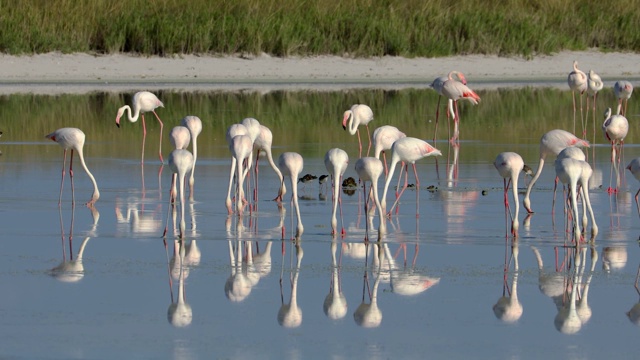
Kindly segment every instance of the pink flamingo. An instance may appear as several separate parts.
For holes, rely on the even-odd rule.
[[[292,192],[291,200],[295,209],[297,217],[297,226],[295,238],[299,238],[303,234],[304,228],[301,219],[298,201],[297,184],[297,179],[303,168],[304,163],[301,155],[294,152],[286,152],[281,154],[278,160],[278,166],[283,176],[289,176],[291,184]],[[284,236],[285,229],[283,225],[282,232],[282,236]]]
[[[575,59],[573,62],[573,71],[570,72],[567,79],[568,84],[572,92],[573,106],[573,113],[574,124],[573,132],[575,133],[576,112],[576,108],[575,91],[579,92],[580,96],[580,105],[581,121],[584,126],[583,116],[582,99],[582,95],[587,89],[587,75],[582,71],[578,69],[578,63]]]
[[[242,215],[244,207],[247,202],[245,198],[244,187],[244,180],[245,176],[244,165],[244,161],[251,158],[250,157],[253,147],[253,143],[251,139],[248,135],[237,135],[232,138],[229,148],[236,163],[236,208],[238,215]]]
[[[611,144],[611,165],[612,165],[610,177],[610,187],[606,190],[609,194],[617,192],[620,185],[620,182],[618,169],[621,161],[624,139],[628,132],[629,127],[628,120],[624,116],[620,114],[621,105],[618,105],[618,115],[612,115],[612,111],[609,107],[605,113],[605,119],[602,128],[605,137]],[[611,187],[612,179],[614,168],[616,173],[616,185],[615,189]],[[619,151],[615,150],[619,147]]]
[[[344,150],[337,148],[332,148],[325,154],[324,163],[327,170],[331,175],[333,183],[333,193],[332,200],[333,206],[331,222],[332,229],[331,231],[331,235],[337,234],[337,219],[336,214],[338,203],[340,206],[340,213],[342,226],[341,235],[345,236],[344,223],[342,213],[342,207],[340,189],[342,181],[342,177],[348,166],[349,159],[348,155]]]
[[[435,79],[430,85],[439,95],[438,98],[438,102],[436,108],[435,126],[434,135],[433,141],[436,142],[439,116],[439,110],[441,98],[443,95],[443,87],[445,82],[450,78],[455,78],[464,85],[468,84],[463,73],[458,71],[453,70],[449,72],[449,74],[445,76],[441,76]]]
[[[451,141],[454,141],[458,139],[457,125],[459,121],[458,100],[467,100],[476,106],[480,100],[480,96],[463,83],[453,79],[453,75],[451,72],[442,86],[442,94],[450,100],[454,101],[454,126],[456,127]]]
[[[384,210],[386,210],[386,196],[391,179],[395,170],[396,165],[400,160],[407,164],[412,164],[416,181],[416,196],[418,201],[420,183],[415,165],[415,161],[428,156],[441,155],[441,152],[423,140],[411,137],[406,137],[398,140],[394,143],[391,150],[392,154],[390,169],[388,174],[387,174],[381,202]],[[403,188],[396,199],[393,205],[387,214],[390,215],[408,185],[407,183],[408,173],[405,179],[405,183]],[[419,217],[419,205],[417,200],[416,207],[416,217]],[[408,172],[406,164],[405,166],[405,172]]]
[[[67,150],[70,149],[71,151],[69,171],[72,187],[72,202],[75,204],[74,188],[73,183],[73,171],[72,167],[73,161],[73,152],[75,150],[79,157],[81,165],[89,177],[94,187],[92,198],[85,204],[91,208],[99,198],[100,194],[95,178],[89,170],[86,165],[83,154],[83,148],[85,141],[85,134],[80,129],[74,128],[61,128],[45,136],[47,138],[56,142],[64,149],[61,185],[60,189],[59,206],[61,205],[61,201],[65,174],[65,167]]]
[[[355,135],[357,131],[359,146],[359,157],[362,157],[362,145],[359,130],[359,125],[364,125],[367,129],[367,138],[371,139],[368,126],[368,123],[374,119],[373,111],[370,107],[364,104],[355,104],[348,110],[344,112],[342,125],[344,130],[348,130],[351,135]],[[371,140],[368,144],[367,156],[371,147]]]
[[[143,127],[142,156],[141,162],[144,163],[144,148],[146,136],[146,128],[144,116],[144,113],[149,112],[153,112],[160,124],[160,142],[159,153],[160,161],[163,162],[162,151],[162,139],[163,123],[157,114],[155,109],[159,107],[164,107],[163,103],[152,93],[147,91],[142,91],[134,94],[133,99],[133,117],[131,108],[129,105],[121,106],[118,110],[115,122],[118,127],[120,127],[120,120],[126,109],[128,120],[133,123],[137,121],[139,116],[141,115]]]
[[[621,115],[626,116],[628,99],[630,98],[633,92],[633,85],[629,81],[623,80],[619,80],[614,85],[614,92],[618,101],[618,103],[621,107],[624,100],[624,107]]]
[[[589,193],[588,182],[592,172],[590,165],[586,162],[568,157],[558,158],[555,162],[555,168],[558,179],[564,184],[568,184],[570,192],[571,206],[573,213],[574,236],[578,239],[582,239],[582,233],[580,229],[577,199],[578,184],[580,185],[584,203],[590,213],[593,225],[592,232],[594,238],[597,231],[597,226],[595,223],[595,219],[590,202]],[[583,222],[583,227],[586,227],[586,218]]]
[[[193,201],[194,195],[194,179],[195,167],[197,159],[197,139],[202,130],[202,122],[200,118],[196,116],[191,115],[183,118],[180,124],[185,127],[189,130],[191,141],[192,139],[193,161],[193,165],[190,176],[189,181],[189,199]]]
[[[266,154],[268,162],[278,177],[281,185],[277,195],[275,201],[281,202],[282,198],[286,193],[286,188],[283,181],[283,176],[281,172],[275,164],[273,159],[271,150],[272,146],[273,136],[271,130],[267,127],[263,125],[260,125],[260,133],[254,142],[254,146],[257,150],[256,155],[255,173],[256,187],[256,200],[257,202],[258,178],[258,164],[260,151],[264,151]]]
[[[232,144],[232,140],[235,136],[242,135],[248,135],[249,133],[248,129],[244,125],[240,124],[234,124],[229,127],[227,131],[226,138],[227,143],[231,148]],[[229,214],[233,213],[232,209],[231,190],[233,184],[233,180],[234,174],[236,170],[236,158],[232,156],[228,188],[228,192],[225,204],[227,208]],[[237,178],[236,181],[240,181]]]
[[[169,135],[171,143],[175,149],[187,149],[189,145],[191,138],[189,129],[184,126],[175,126],[171,131]],[[171,185],[170,198],[172,202],[176,198],[177,194],[177,186],[176,182],[178,173],[174,172],[172,176],[172,181]]]
[[[188,150],[182,149],[175,149],[170,153],[168,163],[173,173],[177,173],[178,177],[179,186],[181,219],[180,224],[180,238],[183,238],[185,231],[184,206],[185,202],[184,191],[185,176],[193,168],[193,155]]]
[[[530,194],[533,187],[540,175],[542,171],[546,157],[550,155],[556,156],[564,149],[571,146],[582,147],[589,147],[590,145],[588,141],[579,138],[567,131],[559,129],[555,129],[546,133],[541,137],[540,144],[540,158],[538,168],[534,176],[528,185],[523,203],[528,213],[533,213],[531,206]]]
[[[512,219],[512,223],[511,232],[514,237],[518,237],[519,219],[518,221],[519,211],[518,186],[518,178],[520,173],[524,167],[524,162],[521,156],[514,152],[503,152],[498,155],[493,164],[502,178],[503,176],[504,188],[505,219],[506,217],[506,212],[509,211],[509,215]],[[512,194],[515,205],[515,215],[511,217],[511,213],[508,200],[508,190],[511,183],[512,183]]]
[[[595,119],[596,101],[597,93],[604,88],[604,82],[600,79],[602,78],[591,69],[588,74],[587,81],[587,104],[586,109],[585,124],[583,124],[583,137],[587,138],[586,137],[586,122],[588,122],[589,102],[589,96],[591,96],[593,100],[592,101],[594,129],[594,141],[595,139]]]
[[[640,157],[637,157],[630,161],[630,162],[626,168],[627,169],[631,172],[636,179],[640,181]],[[640,189],[636,192],[635,197],[635,199],[639,216],[640,216],[640,205],[638,202],[638,197],[640,193]]]
[[[386,232],[386,224],[384,214],[384,209],[381,205],[378,190],[378,180],[383,171],[383,167],[382,163],[379,159],[372,157],[364,157],[357,160],[355,164],[355,169],[358,174],[360,179],[365,182],[370,180],[371,184],[369,192],[373,192],[373,198],[378,209],[380,220],[378,232],[378,241]],[[370,195],[365,192],[365,209],[365,213],[368,213],[368,208]],[[368,220],[367,223],[367,228],[368,226]]]
[[[405,133],[401,132],[398,128],[389,125],[385,125],[377,128],[374,132],[372,137],[372,141],[374,148],[374,157],[380,159],[381,152],[383,156],[383,163],[385,171],[385,175],[388,174],[387,162],[385,152],[386,150],[390,150],[394,142],[399,139],[406,137]]]

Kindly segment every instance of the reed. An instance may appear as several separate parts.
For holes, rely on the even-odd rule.
[[[628,2],[578,1],[472,0],[466,1],[434,0],[327,0],[321,1],[299,0],[246,0],[224,1],[193,0],[188,2],[177,0],[25,0],[21,1],[0,1],[0,53],[25,54],[49,52],[133,53],[167,56],[179,54],[257,54],[266,53],[277,56],[303,56],[323,54],[359,57],[390,55],[411,57],[422,56],[444,56],[460,54],[532,55],[549,53],[561,50],[583,50],[589,48],[599,48],[606,51],[640,51],[640,9]]]

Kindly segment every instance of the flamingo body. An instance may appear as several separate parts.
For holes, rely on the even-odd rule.
[[[196,164],[198,151],[197,146],[197,139],[202,130],[202,122],[200,118],[196,116],[190,115],[185,117],[181,121],[181,125],[185,127],[189,130],[190,136],[192,140],[193,168],[192,168],[189,180],[189,198],[193,201],[194,194],[193,190],[195,179],[194,181],[195,166]]]
[[[71,150],[70,176],[73,180],[72,160],[73,162],[73,150],[77,153],[80,159],[81,165],[89,177],[94,187],[92,198],[87,204],[89,207],[93,206],[100,196],[100,194],[96,180],[86,165],[83,154],[83,149],[86,137],[83,131],[77,128],[72,128],[61,128],[45,136],[53,141],[57,142],[64,150],[64,155],[61,186],[60,192],[59,205],[61,204],[62,190],[62,186],[64,181],[64,177],[66,156],[66,151]]]
[[[292,200],[297,216],[297,223],[296,238],[298,238],[302,235],[304,228],[301,219],[298,201],[297,182],[298,177],[303,168],[304,162],[302,157],[300,154],[293,152],[286,152],[281,154],[278,160],[278,166],[283,176],[289,176],[292,190]]]
[[[359,156],[362,156],[362,149],[361,138],[359,132],[359,126],[364,125],[367,129],[367,138],[371,139],[368,126],[369,122],[373,121],[374,117],[372,109],[368,106],[364,104],[355,104],[348,110],[344,112],[342,125],[343,129],[347,130],[351,135],[355,135],[357,132],[359,144]],[[369,142],[369,147],[367,153],[368,154],[371,146],[371,142]]]
[[[384,214],[384,210],[380,203],[378,192],[378,180],[383,172],[383,166],[381,161],[373,157],[364,157],[357,160],[355,164],[355,169],[362,181],[371,181],[371,191],[373,191],[373,198],[378,209],[380,220],[378,240],[386,233],[386,226]],[[366,193],[365,196],[369,196]]]
[[[503,152],[498,155],[494,161],[494,165],[500,175],[504,180],[504,197],[506,210],[509,207],[507,194],[509,186],[509,183],[512,183],[512,194],[515,205],[515,214],[512,223],[512,234],[516,236],[519,226],[519,222],[518,218],[519,214],[518,183],[519,173],[524,169],[524,162],[521,156],[514,152]]]
[[[338,205],[340,204],[341,219],[342,221],[342,213],[340,189],[340,185],[342,181],[342,177],[348,167],[349,159],[348,155],[344,150],[337,148],[330,149],[325,155],[324,163],[327,170],[330,174],[333,180],[333,194],[332,198],[333,204],[331,223],[332,229],[332,235],[337,233],[337,218],[336,214]],[[341,233],[344,234],[344,223],[342,223],[342,228]]]
[[[180,224],[180,237],[182,238],[185,232],[184,207],[185,202],[184,195],[184,182],[186,174],[192,169],[193,163],[193,155],[188,150],[182,149],[175,149],[170,153],[168,162],[172,172],[178,175],[180,206],[181,219]]]
[[[133,123],[137,121],[140,115],[142,115],[143,129],[142,163],[144,161],[144,146],[146,135],[146,127],[144,119],[144,113],[148,112],[152,112],[160,123],[160,143],[159,154],[161,162],[163,161],[162,154],[162,137],[163,123],[155,111],[159,107],[164,107],[164,104],[153,93],[146,91],[142,91],[135,93],[132,99],[133,113],[132,115],[132,109],[129,105],[125,105],[119,108],[117,114],[115,122],[118,127],[120,127],[120,120],[126,110],[128,120]]]

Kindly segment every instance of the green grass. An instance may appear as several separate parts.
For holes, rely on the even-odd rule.
[[[132,53],[167,56],[179,54],[259,54],[263,52],[277,56],[333,54],[343,56],[363,57],[389,55],[412,57],[470,54],[525,55],[546,54],[562,50],[579,50],[598,48],[604,51],[640,51],[640,9],[635,2],[548,0],[529,1],[523,0],[478,0],[458,1],[436,0],[317,0],[244,0],[222,1],[195,0],[189,1],[167,0],[34,0],[12,1],[0,0],[0,53],[25,54],[51,52]]]

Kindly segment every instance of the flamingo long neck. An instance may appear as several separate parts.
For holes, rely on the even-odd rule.
[[[127,113],[127,119],[131,122],[135,122],[138,120],[140,113],[140,108],[136,106],[134,106],[134,113],[132,117],[132,111],[130,106],[128,105],[126,105],[122,107],[124,108],[124,109]]]
[[[356,115],[352,110],[348,121],[348,128],[349,132],[351,135],[355,135],[358,129],[359,121],[356,120]]]
[[[232,161],[230,171],[229,181],[227,198],[225,203],[229,214],[233,213],[232,212],[231,205],[232,205],[231,196],[231,191],[233,182],[233,178],[236,166],[236,158],[232,156]]]
[[[97,183],[94,177],[86,165],[83,154],[83,151],[80,147],[79,149],[75,149],[79,157],[81,164],[81,165],[89,177],[94,186],[94,190],[91,201],[92,203],[96,202],[99,198],[100,194]]]
[[[577,179],[571,179],[570,185],[571,187],[570,192],[571,190],[571,203],[574,219],[573,217],[574,225],[574,232],[575,241],[578,242],[581,235],[580,228],[578,207],[577,200],[577,190],[576,192],[577,184]]]
[[[336,175],[332,175],[333,185],[333,201],[332,218],[331,223],[333,232],[337,234],[337,216],[336,216],[339,199],[340,193],[339,189],[341,181],[341,176],[337,175],[338,174],[338,170],[335,166],[332,172]],[[335,253],[334,256],[335,259]]]
[[[239,215],[243,208],[244,191],[243,187],[244,185],[244,181],[245,171],[243,168],[243,160],[239,156],[237,159],[236,157],[237,169],[236,179],[237,187],[236,208]]]
[[[297,223],[296,238],[299,238],[302,234],[304,230],[304,228],[301,219],[298,201],[297,182],[296,180],[297,174],[292,173],[291,176],[292,192],[292,196],[293,204],[295,208],[297,219]]]
[[[194,178],[195,166],[197,158],[197,135],[193,134],[191,134],[192,143],[193,157],[193,161],[189,182],[191,191],[194,183]],[[192,196],[191,192],[189,196]]]
[[[382,197],[380,201],[381,204],[383,209],[382,210],[386,212],[386,196],[390,182],[393,176],[395,169],[396,166],[399,160],[399,159],[395,153],[392,157],[392,161],[386,178],[385,185],[383,191]]]
[[[372,179],[372,185],[375,203],[378,208],[379,217],[379,221],[378,238],[380,240],[382,236],[387,233],[386,232],[385,209],[382,207],[379,199],[377,182],[379,181],[377,177],[374,179]]]
[[[280,194],[278,195],[283,196],[286,192],[286,188],[285,184],[283,180],[284,178],[281,172],[274,162],[271,151],[270,146],[263,149],[266,153],[267,159],[271,167],[277,175],[280,180],[281,185],[280,190]]]
[[[186,228],[185,222],[184,207],[185,201],[184,190],[184,186],[185,174],[183,173],[179,173],[179,181],[180,203],[180,210],[181,214],[180,225],[180,238],[183,238],[185,231],[185,226]]]
[[[513,220],[512,228],[514,232],[516,234],[519,228],[519,207],[518,188],[518,184],[519,172],[516,172],[512,177],[512,194],[514,199],[515,209],[515,214]]]
[[[536,172],[534,176],[529,183],[528,187],[527,188],[524,200],[524,204],[525,210],[526,208],[528,212],[531,212],[530,199],[530,194],[533,187],[533,186],[538,179],[542,171],[544,164],[545,159],[544,155],[540,157],[540,159],[539,164]]]

